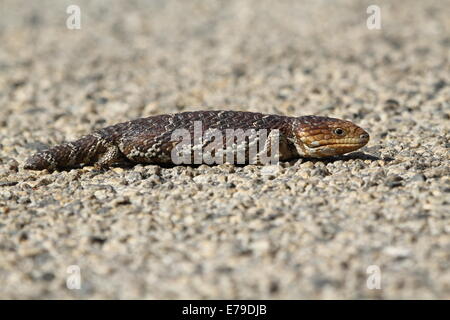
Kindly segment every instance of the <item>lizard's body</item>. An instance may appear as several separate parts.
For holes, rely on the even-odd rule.
[[[213,132],[223,134],[223,148],[244,147],[238,144],[246,144],[246,163],[253,161],[249,156],[249,146],[258,139],[258,135],[251,135],[242,140],[227,141],[226,137],[232,129],[236,130],[258,132],[264,131],[268,135],[267,146],[270,154],[270,140],[276,138],[279,143],[279,160],[286,160],[299,157],[322,157],[342,154],[358,149],[366,144],[370,136],[362,129],[350,122],[333,118],[312,116],[290,117],[249,112],[229,111],[196,111],[154,116],[121,123],[98,130],[73,142],[65,143],[37,153],[27,160],[25,168],[35,170],[66,168],[74,167],[80,165],[94,165],[98,167],[108,167],[112,165],[124,163],[143,163],[166,164],[175,163],[173,149],[181,142],[179,133],[189,134],[191,140],[190,151],[205,149],[214,139],[208,140],[205,136],[200,140],[196,140],[196,135],[199,128],[201,136],[206,134],[209,128]]]

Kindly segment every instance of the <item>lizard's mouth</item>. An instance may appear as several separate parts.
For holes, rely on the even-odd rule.
[[[332,144],[316,147],[311,148],[311,147],[306,146],[306,155],[312,157],[326,157],[331,156],[340,155],[360,149],[363,145],[355,143],[335,143],[337,144]]]
[[[364,146],[368,143],[369,139],[368,134],[364,134],[359,137],[354,138],[332,139],[317,141],[313,141],[308,143],[304,143],[302,149],[304,156],[313,157],[325,157],[337,155],[340,155],[357,150]]]
[[[344,147],[357,146],[361,147],[367,144],[369,140],[369,135],[367,134],[361,134],[359,137],[347,138],[336,139],[318,140],[307,143],[308,147],[311,148],[318,148],[326,146]]]

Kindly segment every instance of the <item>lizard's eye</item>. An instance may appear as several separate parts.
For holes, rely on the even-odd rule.
[[[345,130],[344,130],[341,128],[336,128],[335,130],[334,128],[334,133],[339,136],[344,136],[346,134]]]

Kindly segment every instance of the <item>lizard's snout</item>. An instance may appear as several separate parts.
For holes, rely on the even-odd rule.
[[[363,133],[365,134],[361,134],[360,137],[361,140],[369,140],[369,134],[367,133]]]
[[[370,139],[370,135],[368,133],[364,131],[365,132],[359,135],[359,139],[361,146],[362,146],[366,145],[369,141]]]

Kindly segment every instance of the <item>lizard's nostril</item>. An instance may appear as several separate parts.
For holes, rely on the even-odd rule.
[[[365,140],[368,139],[369,139],[369,135],[366,133],[363,134],[362,135],[361,133],[360,138]]]

